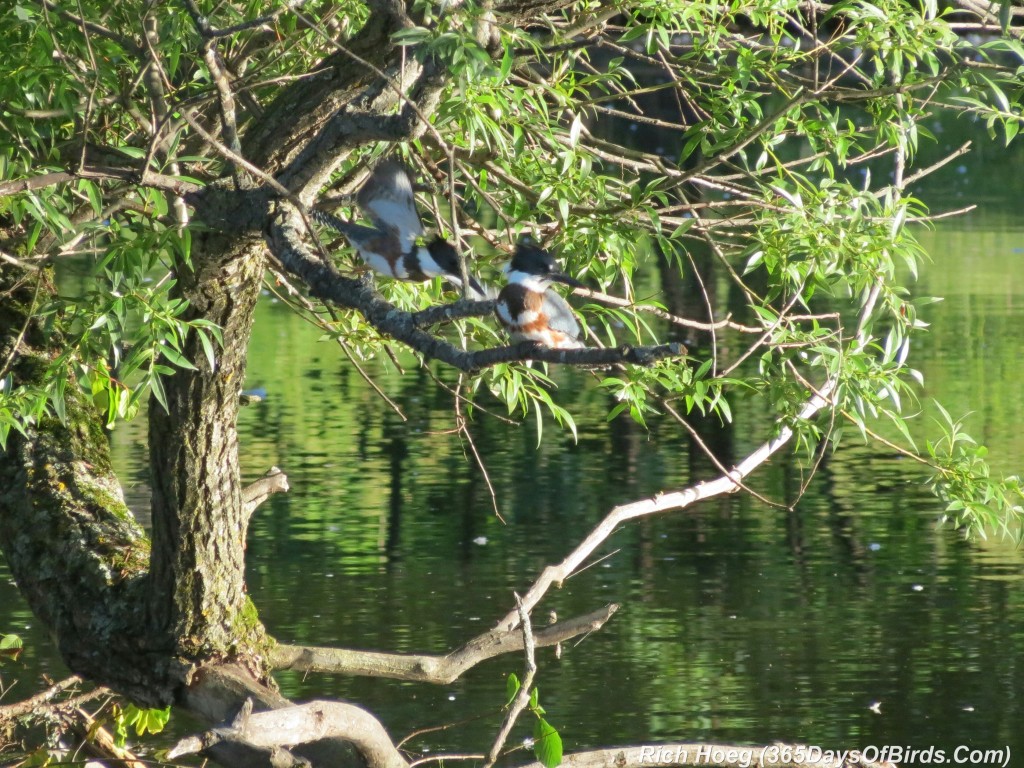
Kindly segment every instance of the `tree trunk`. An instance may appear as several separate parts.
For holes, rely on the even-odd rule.
[[[151,566],[150,615],[154,631],[168,642],[170,651],[185,657],[231,656],[256,649],[264,640],[262,629],[244,591],[245,522],[235,425],[245,373],[247,349],[264,266],[259,246],[230,246],[223,235],[197,241],[193,254],[196,272],[179,269],[181,296],[189,301],[188,318],[206,318],[223,329],[223,345],[217,352],[213,371],[195,334],[185,344],[185,355],[197,370],[180,370],[164,380],[167,410],[153,397],[149,411],[153,530]]]

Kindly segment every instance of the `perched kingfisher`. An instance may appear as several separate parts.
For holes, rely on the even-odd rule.
[[[344,235],[356,249],[363,261],[377,273],[403,281],[423,282],[440,275],[458,287],[461,283],[458,255],[453,245],[439,236],[435,236],[425,247],[417,243],[425,231],[415,205],[413,180],[405,166],[395,161],[386,161],[377,167],[357,195],[358,205],[374,226],[365,226],[345,221],[329,213],[315,209],[310,212],[314,219]],[[487,299],[487,293],[476,278],[470,275],[470,286],[477,299]]]
[[[509,333],[513,342],[528,340],[556,349],[577,349],[586,346],[579,340],[581,329],[573,310],[561,296],[549,288],[552,280],[576,287],[582,287],[582,283],[561,272],[555,259],[549,252],[531,244],[520,242],[508,268],[508,284],[501,290],[496,301],[495,311],[499,320]]]

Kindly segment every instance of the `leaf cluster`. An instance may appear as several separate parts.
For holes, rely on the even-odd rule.
[[[819,388],[834,381],[832,410],[869,437],[871,421],[886,420],[908,437],[904,401],[912,402],[919,375],[905,364],[909,343],[925,327],[903,275],[915,275],[924,258],[911,226],[928,218],[927,204],[907,193],[907,183],[934,170],[914,166],[932,119],[945,112],[977,116],[1008,142],[1019,132],[1023,48],[1004,28],[980,45],[966,39],[935,5],[888,0],[853,0],[822,7],[793,0],[734,0],[720,4],[639,0],[610,9],[588,2],[496,12],[488,3],[412,4],[383,51],[370,49],[380,9],[354,2],[270,13],[254,0],[196,3],[204,23],[173,6],[85,1],[75,8],[17,3],[0,12],[0,46],[14,54],[0,62],[0,97],[7,140],[0,147],[0,185],[18,181],[0,199],[4,247],[20,260],[86,260],[93,285],[41,308],[45,321],[68,340],[44,391],[30,392],[0,377],[0,438],[49,412],[59,417],[67,386],[84,387],[110,422],[132,416],[145,392],[163,402],[161,378],[179,368],[216,365],[218,331],[192,315],[180,285],[194,258],[186,205],[172,183],[258,185],[267,180],[238,168],[277,110],[288,109],[279,151],[296,175],[308,137],[334,129],[313,120],[321,103],[289,101],[305,91],[336,100],[335,113],[373,103],[382,124],[416,100],[425,86],[405,73],[436,73],[440,89],[417,106],[416,129],[397,149],[432,186],[418,200],[429,226],[456,242],[482,280],[501,285],[501,264],[518,238],[527,234],[559,254],[566,270],[617,301],[579,306],[590,344],[657,343],[683,334],[692,353],[685,360],[602,371],[593,386],[608,394],[607,414],[648,425],[672,407],[729,421],[740,398],[762,398],[778,429],[793,427],[809,452],[842,428],[801,422],[801,406]],[[517,417],[549,417],[575,435],[576,421],[554,390],[558,377],[545,369],[505,363],[470,377],[464,390],[474,401],[495,400]],[[306,173],[324,180],[320,194],[348,200],[366,165],[397,147],[366,139]],[[389,354],[388,340],[361,314],[305,311],[360,361]],[[495,346],[502,338],[491,320],[471,317],[446,326],[445,337],[466,348]],[[443,300],[442,288],[380,283],[382,294],[399,309],[417,310]],[[343,99],[319,83],[361,66]],[[690,300],[681,304],[665,298],[680,287]],[[226,126],[239,132],[238,147],[231,149]],[[342,249],[339,263],[353,265],[351,251]]]

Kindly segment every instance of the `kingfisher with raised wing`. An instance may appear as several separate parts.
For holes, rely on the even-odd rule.
[[[315,220],[343,234],[370,268],[381,275],[404,281],[423,282],[439,276],[458,287],[462,285],[458,253],[452,244],[437,235],[424,246],[419,243],[424,233],[423,224],[415,205],[413,180],[407,168],[397,161],[385,161],[376,168],[357,194],[357,204],[373,225],[367,226],[345,221],[332,214],[315,209],[310,212]],[[477,279],[470,274],[469,281],[474,298],[487,299],[487,293]]]
[[[581,331],[579,323],[569,304],[550,287],[553,281],[576,287],[583,287],[583,284],[561,271],[556,260],[548,251],[529,243],[519,242],[508,269],[508,284],[500,291],[494,308],[498,319],[508,332],[513,342],[529,340],[554,349],[577,349],[585,346],[580,339]]]

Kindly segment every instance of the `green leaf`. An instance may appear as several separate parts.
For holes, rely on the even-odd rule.
[[[162,709],[139,709],[130,704],[126,712],[126,717],[129,723],[134,725],[136,735],[141,736],[147,733],[158,733],[163,730],[170,717],[170,707]]]
[[[201,343],[211,371],[216,371],[216,358],[214,349],[212,344],[206,333],[200,328],[196,327],[194,330]]]
[[[575,116],[570,128],[569,137],[570,146],[575,148],[578,144],[582,126],[582,115],[578,113]]]
[[[152,393],[159,403],[164,408],[165,412],[169,410],[165,392],[162,383],[160,376],[152,372],[149,378],[149,383]]]
[[[188,370],[196,370],[196,368],[184,355],[170,344],[163,344],[160,348],[163,355],[170,363],[180,368]]]
[[[14,634],[5,634],[0,636],[0,663],[6,660],[11,661],[16,661],[23,649],[23,643],[20,637]]]
[[[504,82],[510,73],[514,60],[512,47],[506,42],[504,46],[504,51],[498,77],[499,82]]]
[[[534,753],[538,760],[547,768],[556,768],[561,764],[563,755],[563,744],[560,735],[555,728],[542,718],[538,717],[534,727],[533,737],[534,741]]]
[[[397,31],[392,36],[392,40],[397,44],[403,46],[412,46],[423,42],[431,38],[433,34],[429,29],[414,26]]]
[[[506,685],[506,706],[509,706],[518,693],[521,687],[521,684],[518,678],[514,673],[510,673],[507,678]]]

